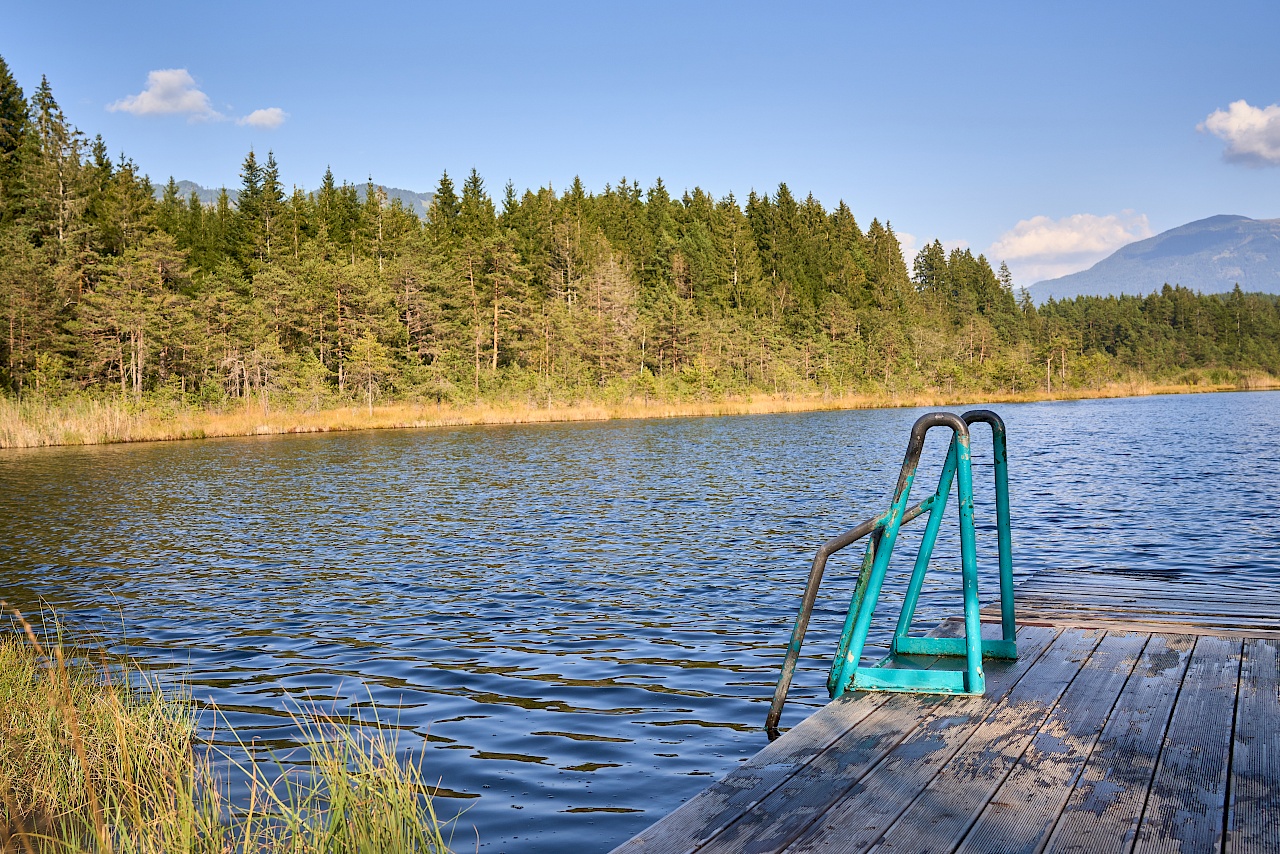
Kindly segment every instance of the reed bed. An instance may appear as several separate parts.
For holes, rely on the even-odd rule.
[[[1174,381],[1158,382],[1138,377],[1094,387],[1015,392],[944,391],[931,389],[900,393],[858,393],[837,395],[822,393],[733,396],[694,400],[673,400],[630,398],[617,402],[584,402],[544,405],[522,400],[468,404],[402,403],[370,407],[361,404],[318,410],[264,409],[250,405],[224,410],[166,405],[149,408],[117,400],[72,397],[61,401],[18,400],[0,396],[0,448],[16,448],[394,428],[431,428],[474,425],[501,425],[796,412],[811,411],[1108,398],[1149,395],[1273,389],[1280,388],[1280,380],[1266,373],[1231,374],[1218,380],[1201,373],[1190,373]]]
[[[437,820],[420,765],[398,760],[395,741],[381,728],[357,730],[320,714],[297,712],[294,717],[309,761],[300,767],[273,755],[246,750],[235,760],[198,739],[191,697],[168,693],[135,667],[109,666],[70,656],[58,640],[43,643],[18,611],[11,612],[16,631],[0,634],[0,852],[20,854],[326,854],[399,854],[403,852],[448,852],[445,825]],[[248,802],[231,803],[226,792],[228,767],[247,779]]]

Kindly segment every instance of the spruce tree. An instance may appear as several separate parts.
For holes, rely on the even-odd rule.
[[[485,189],[484,182],[474,167],[464,182],[462,195],[458,205],[457,224],[465,238],[484,239],[490,237],[496,232],[497,224],[494,206]]]
[[[1012,275],[1008,267],[1006,262],[1002,260],[998,271],[997,278],[1003,290],[1012,295],[1014,290],[1013,285],[1013,280]]]
[[[316,195],[316,209],[319,225],[320,236],[322,240],[332,240],[337,204],[337,190],[334,177],[330,167],[326,167],[320,188]]]
[[[258,163],[254,152],[251,148],[241,167],[241,185],[236,200],[235,235],[236,251],[246,266],[251,259],[263,257],[266,243],[262,225],[264,214],[263,169]]]
[[[180,194],[180,190],[173,176],[170,176],[163,190],[161,199],[156,210],[158,226],[176,238],[182,231],[181,225],[186,211],[185,201]]]
[[[20,175],[18,193],[24,229],[36,245],[51,245],[59,254],[65,249],[86,206],[82,183],[82,154],[84,146],[82,134],[68,123],[53,94],[47,78],[42,77],[41,84],[31,98],[29,132],[24,134],[22,148],[18,151]]]
[[[457,220],[460,213],[460,203],[455,192],[453,183],[446,170],[443,173],[435,191],[427,214],[428,231],[437,247],[446,250],[452,249],[457,232]]]
[[[260,206],[262,251],[265,259],[270,260],[272,255],[272,243],[281,225],[280,221],[284,207],[284,192],[279,179],[279,169],[273,153],[270,149],[266,162],[261,172],[261,197]]]
[[[17,169],[16,159],[28,126],[28,109],[23,91],[13,77],[4,59],[0,56],[0,223],[4,220],[9,204],[9,199],[14,190],[13,184]]]

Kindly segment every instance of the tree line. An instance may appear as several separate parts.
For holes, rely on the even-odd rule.
[[[369,183],[362,194],[327,171],[314,192],[284,188],[273,153],[246,155],[234,199],[225,189],[211,206],[181,195],[172,177],[159,194],[137,164],[70,125],[44,79],[28,100],[0,58],[0,387],[15,395],[100,394],[140,402],[155,399],[309,407],[392,398],[441,401],[669,398],[762,392],[1021,391],[1097,385],[1134,372],[1155,380],[1195,369],[1280,372],[1280,300],[1261,294],[1202,295],[1178,285],[1144,297],[1081,297],[1035,306],[1015,289],[1007,268],[970,251],[929,244],[907,265],[893,227],[874,218],[863,228],[844,201],[831,210],[781,184],[774,192],[715,198],[698,188],[674,196],[660,179],[647,189],[627,178],[591,192],[577,178],[566,188],[492,192],[474,169],[457,186],[445,172],[424,220]]]

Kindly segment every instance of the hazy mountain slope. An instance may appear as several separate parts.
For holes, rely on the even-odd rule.
[[[220,192],[220,188],[206,188],[189,180],[181,180],[176,182],[179,191],[179,195],[184,201],[190,197],[191,193],[195,192],[201,203],[207,206],[215,205]],[[155,195],[157,199],[162,198],[165,188],[164,184],[156,184],[155,189]],[[228,193],[233,205],[238,194],[235,190],[229,190]]]
[[[389,200],[399,199],[405,208],[414,212],[421,218],[425,219],[434,193],[421,193],[404,189],[377,185],[387,194]],[[367,189],[366,184],[357,184],[356,188],[358,196],[363,203]]]
[[[411,210],[421,218],[425,218],[427,210],[433,197],[433,193],[420,193],[413,191],[376,184],[387,194],[388,199],[399,199],[406,209]],[[185,201],[194,190],[202,204],[215,205],[221,189],[207,188],[187,180],[176,181],[179,191],[179,196]],[[360,201],[364,201],[367,189],[366,183],[356,184],[356,191]],[[163,197],[164,185],[155,185],[155,195],[157,199]],[[228,194],[233,206],[238,196],[238,191],[229,189]]]
[[[1246,292],[1280,293],[1280,219],[1256,220],[1241,216],[1221,215],[1190,223],[1123,247],[1085,271],[1036,283],[1028,289],[1035,302],[1080,295],[1147,294],[1169,282],[1207,293],[1229,292],[1237,283]]]

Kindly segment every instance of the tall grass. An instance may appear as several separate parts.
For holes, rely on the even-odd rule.
[[[198,739],[191,697],[166,692],[143,672],[69,657],[58,639],[42,642],[19,612],[11,611],[15,631],[0,634],[0,851],[30,854],[77,852],[112,854],[388,854],[404,852],[446,852],[448,848],[419,765],[398,760],[395,741],[383,729],[355,730],[321,714],[295,712],[295,718],[309,761],[301,766],[247,749],[235,760]],[[230,802],[226,770],[233,769],[247,780],[248,801]]]
[[[402,402],[366,408],[365,404],[319,410],[263,409],[239,406],[221,410],[165,402],[154,405],[78,396],[52,401],[0,396],[0,448],[31,447],[394,428],[413,428],[724,415],[871,408],[952,405],[1220,391],[1280,388],[1280,379],[1265,373],[1199,369],[1187,371],[1169,381],[1157,382],[1138,375],[1099,386],[1042,388],[1020,392],[984,392],[960,389],[950,392],[927,388],[893,393],[885,392],[832,394],[820,392],[713,396],[705,400],[624,397],[614,400],[545,403],[526,399],[456,404]]]

